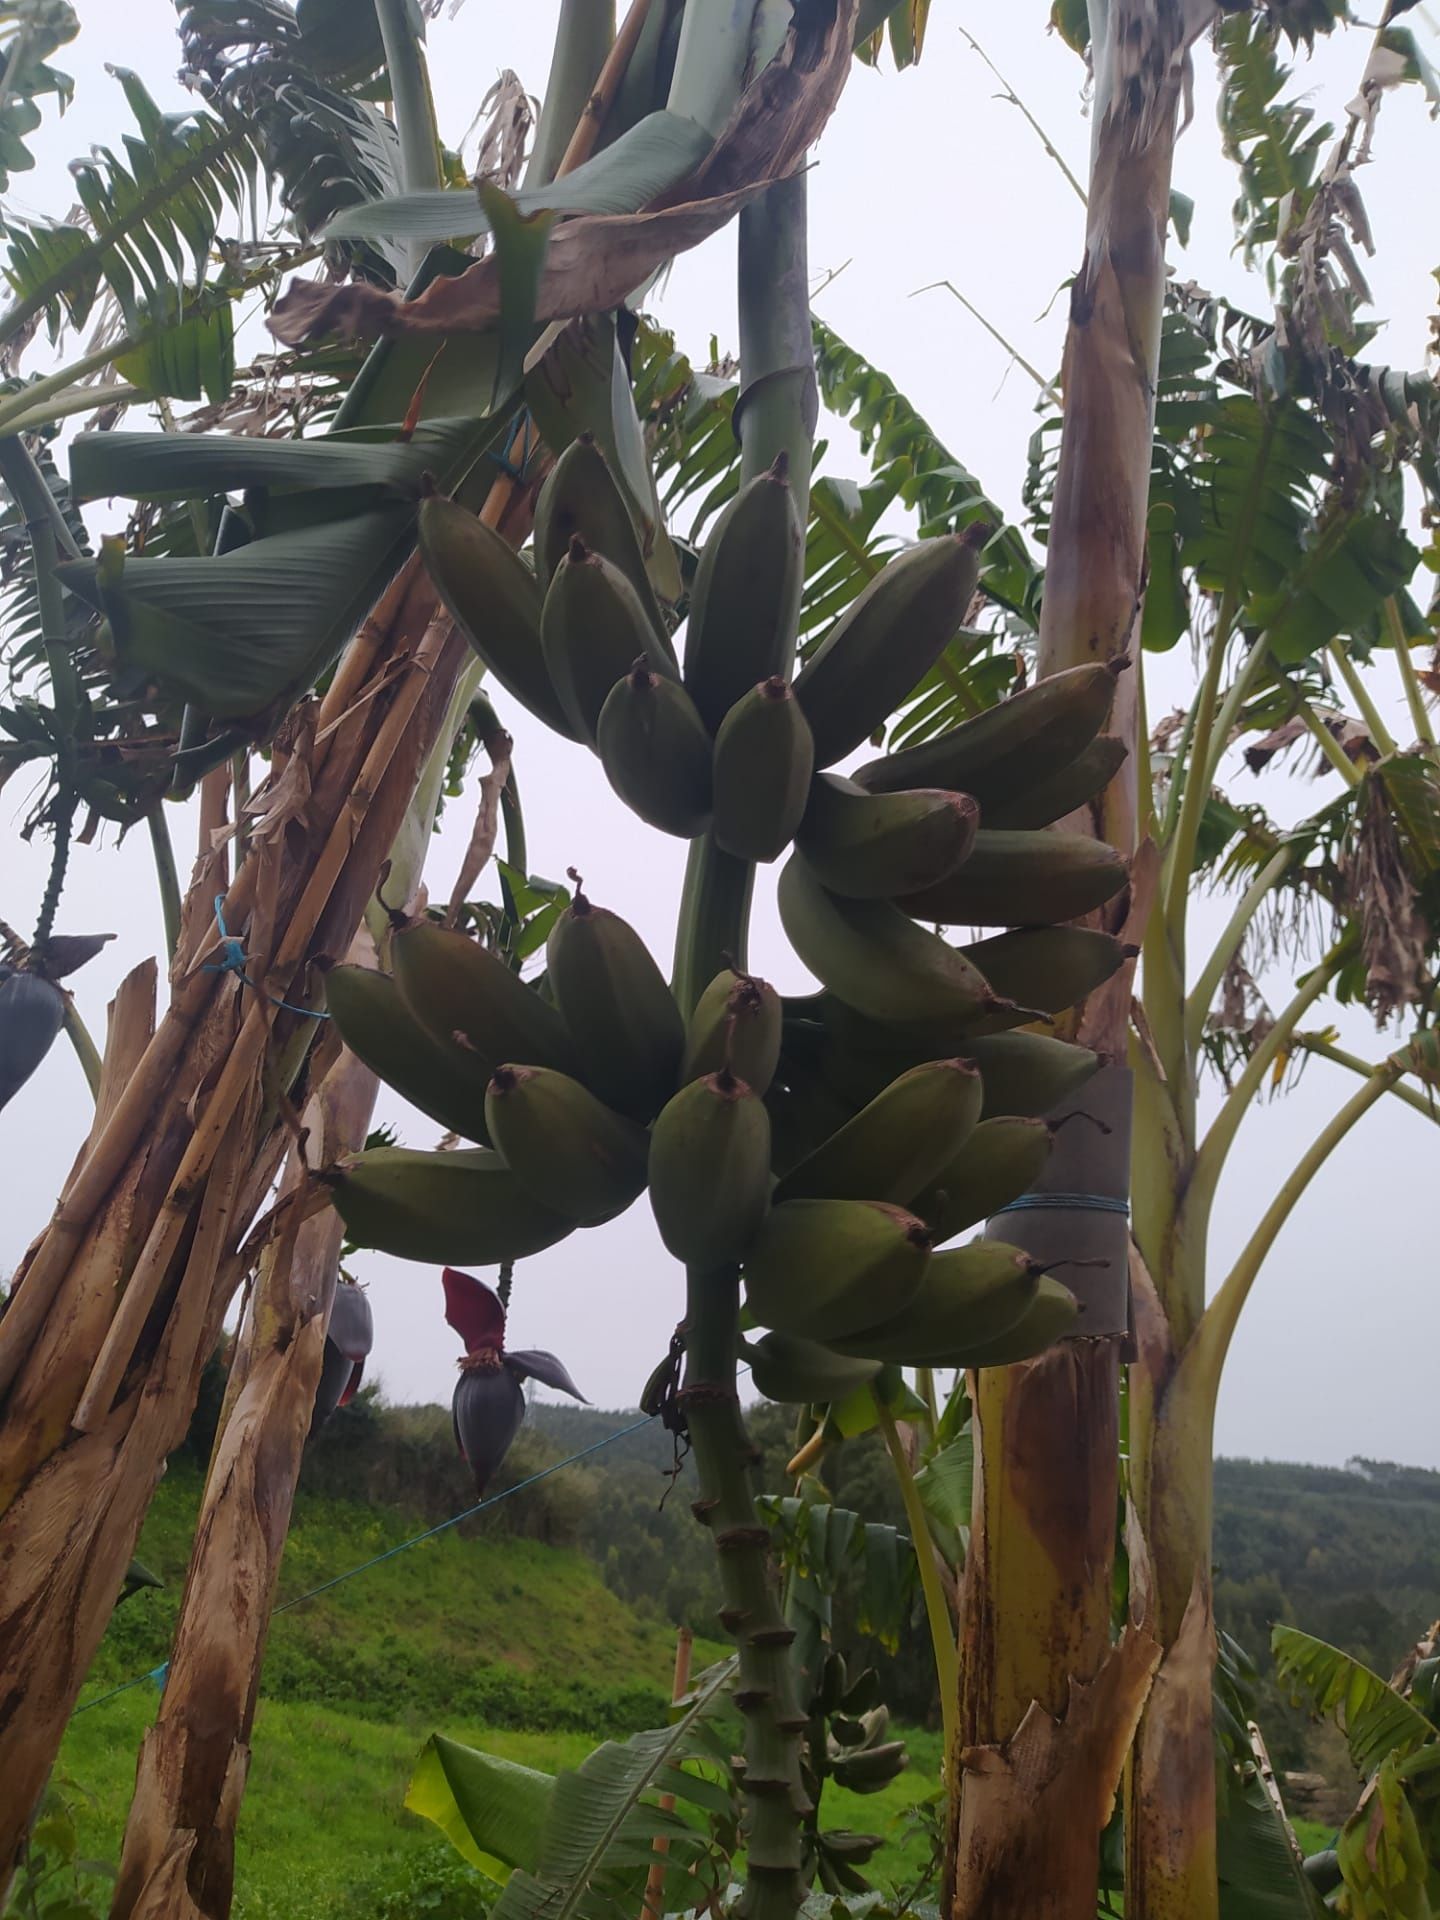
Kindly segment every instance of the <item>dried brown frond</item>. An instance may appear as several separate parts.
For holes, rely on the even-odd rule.
[[[516,73],[505,68],[485,95],[464,140],[478,127],[483,128],[471,178],[475,185],[487,180],[508,191],[518,182],[525,158],[527,145],[538,114],[538,102],[528,94]]]
[[[1348,904],[1360,919],[1362,952],[1366,967],[1366,996],[1381,1027],[1401,1008],[1417,1002],[1422,995],[1428,931],[1418,907],[1416,890],[1406,869],[1394,817],[1379,786],[1370,782],[1361,799],[1352,841],[1341,861],[1340,880]]]

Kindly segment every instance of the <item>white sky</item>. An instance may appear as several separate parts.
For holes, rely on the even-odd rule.
[[[974,31],[1081,179],[1089,140],[1080,63],[1045,30],[1049,0],[936,0],[924,62],[916,73],[854,71],[811,173],[811,257],[821,317],[889,373],[1007,512],[1016,515],[1034,413],[1031,383],[949,295],[916,289],[949,278],[1043,372],[1057,367],[1064,324],[1062,284],[1078,258],[1084,216],[1068,185],[958,30]],[[1338,1463],[1355,1453],[1440,1467],[1432,1352],[1433,1214],[1423,1200],[1438,1145],[1424,1118],[1387,1100],[1336,1155],[1279,1241],[1246,1313],[1224,1380],[1216,1441],[1221,1452]],[[631,1404],[682,1309],[682,1274],[661,1251],[643,1198],[619,1223],[574,1237],[517,1272],[511,1322],[513,1345],[554,1347],[596,1405]],[[593,757],[511,712],[533,868],[554,875],[577,865],[593,898],[629,916],[667,964],[685,846],[647,831],[614,800]],[[1371,357],[1412,368],[1422,366],[1440,251],[1435,130],[1416,87],[1387,98],[1364,188],[1378,252],[1366,267],[1385,326]],[[116,144],[130,124],[107,64],[137,68],[163,107],[184,107],[168,0],[79,0],[83,35],[55,61],[78,79],[76,105],[32,140],[38,169],[13,181],[7,211],[64,214],[71,202],[63,164],[91,143]],[[80,1067],[63,1039],[0,1119],[6,1190],[0,1213],[0,1272],[9,1271],[45,1219],[88,1120]],[[74,853],[60,930],[117,932],[118,938],[74,982],[82,1016],[103,1037],[106,1004],[128,968],[162,943],[145,833]],[[431,26],[432,73],[443,130],[457,139],[501,67],[515,68],[533,93],[544,87],[557,0],[508,7],[474,0]],[[1294,1094],[1247,1119],[1215,1212],[1211,1270],[1218,1281],[1298,1153],[1354,1086],[1347,1074],[1315,1063]],[[456,1351],[435,1272],[369,1254],[355,1264],[369,1288],[378,1330],[374,1370],[394,1399],[449,1399]],[[1219,149],[1210,54],[1197,52],[1196,118],[1180,145],[1175,184],[1196,201],[1195,231],[1178,269],[1263,313],[1266,291],[1230,254],[1234,177]],[[701,360],[711,334],[734,347],[734,229],[679,262],[653,310]],[[34,923],[49,850],[13,839],[31,794],[20,779],[0,799],[6,845],[0,914],[24,932]],[[1354,31],[1321,48],[1303,76],[1323,117],[1337,121],[1363,69],[1369,35]],[[750,963],[784,990],[802,990],[807,976],[786,950],[773,907],[773,872],[761,872]],[[1317,804],[1321,789],[1241,774],[1236,787],[1288,818]],[[431,886],[447,891],[472,822],[455,806],[430,857]],[[1151,713],[1188,698],[1188,657],[1148,662]],[[384,1095],[379,1116],[399,1124],[409,1145],[432,1144],[434,1127]],[[1371,1056],[1381,1048],[1365,1016],[1340,1016],[1346,1045]],[[828,471],[864,473],[852,436],[834,429]],[[1197,952],[1224,917],[1218,904],[1201,901],[1194,915]],[[1440,35],[1423,7],[1405,16],[1437,58]],[[183,862],[194,828],[179,815],[172,823]]]

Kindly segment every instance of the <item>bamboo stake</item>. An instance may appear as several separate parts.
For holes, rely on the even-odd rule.
[[[655,1858],[649,1867],[639,1920],[663,1920],[663,1895],[665,1876],[665,1858],[670,1850],[668,1836],[657,1836],[654,1847]],[[693,1635],[688,1626],[678,1628],[672,1690],[672,1705],[677,1705],[689,1690]],[[673,1812],[676,1803],[674,1793],[661,1794],[658,1804],[660,1811],[667,1814]]]

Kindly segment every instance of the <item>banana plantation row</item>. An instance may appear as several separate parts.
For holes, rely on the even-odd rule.
[[[880,1838],[825,1824],[826,1783],[874,1790],[905,1764],[871,1672],[833,1638],[831,1595],[858,1565],[880,1631],[924,1611],[948,1753],[934,1890],[949,1915],[1090,1917],[1116,1891],[1139,1920],[1432,1913],[1440,1896],[1434,1648],[1389,1685],[1294,1630],[1278,1653],[1288,1684],[1342,1721],[1366,1788],[1331,1852],[1304,1863],[1210,1599],[1210,1460],[1216,1393],[1241,1310],[1277,1236],[1336,1146],[1386,1096],[1433,1124],[1440,788],[1421,563],[1436,571],[1440,407],[1433,375],[1367,363],[1359,170],[1387,93],[1434,78],[1391,0],[1339,133],[1314,122],[1289,63],[1346,24],[1341,4],[1057,3],[1054,25],[1089,67],[1092,150],[1084,226],[1054,242],[1056,281],[1073,267],[1059,415],[1036,432],[1026,493],[1036,553],[887,377],[810,314],[808,171],[855,63],[917,64],[929,0],[562,2],[539,121],[512,75],[492,90],[473,177],[436,126],[419,8],[188,0],[176,16],[192,110],[168,115],[124,75],[137,134],[75,166],[81,208],[65,222],[8,217],[0,471],[8,499],[0,774],[29,769],[52,866],[33,934],[7,934],[0,988],[0,1103],[17,1100],[63,1028],[95,1095],[88,1135],[0,1313],[0,1884],[30,1885],[32,1822],[162,1471],[232,1307],[244,1303],[162,1699],[141,1748],[112,1914],[226,1916],[268,1623],[305,1437],[354,1391],[374,1337],[369,1302],[340,1266],[367,1249],[442,1270],[446,1314],[463,1343],[454,1433],[482,1494],[523,1422],[527,1378],[579,1396],[556,1355],[506,1345],[507,1305],[529,1259],[648,1200],[673,1276],[667,1322],[638,1332],[635,1393],[694,1456],[695,1516],[712,1536],[732,1657],[694,1682],[672,1720],[550,1780],[437,1738],[415,1779],[424,1810],[490,1865],[498,1915],[694,1910],[729,1895],[755,1920],[866,1892]],[[603,875],[559,887],[531,873],[518,779],[547,730],[561,755],[595,755],[622,815],[689,844],[670,958],[604,903]],[[97,1045],[62,983],[102,942],[56,930],[95,832],[146,824],[169,948],[124,975]],[[1170,167],[1199,59],[1215,63],[1241,246],[1267,270],[1274,311],[1251,316],[1170,273],[1187,218]],[[1208,1271],[1209,1229],[1236,1132],[1256,1098],[1317,1055],[1351,1083],[1227,1272]],[[740,362],[698,371],[648,313],[657,274],[735,223]],[[78,18],[62,0],[24,0],[5,25],[4,162],[19,168]],[[871,1431],[889,1448],[911,1541],[836,1507],[826,1459]],[[1326,791],[1283,822],[1223,790],[1239,739],[1253,768],[1311,747]],[[756,867],[775,870],[783,935],[814,991],[781,993],[749,961]],[[797,1410],[790,1486],[757,1488],[741,1388]],[[858,426],[872,481],[857,489],[813,473],[819,403]],[[447,906],[424,868],[439,813],[472,790],[477,820]],[[445,1135],[435,1150],[373,1140],[381,1085]],[[1149,673],[1184,638],[1197,661],[1188,709],[1162,720]],[[1373,1060],[1340,1047],[1323,1005],[1368,1005],[1389,1034]],[[236,369],[240,301],[259,288],[279,347]],[[1228,896],[1219,941],[1196,951],[1200,883]],[[199,850],[183,894],[168,823],[189,817]],[[93,502],[133,501],[124,531],[93,542]],[[1290,981],[1272,1008],[1255,982],[1269,941]],[[43,325],[57,370],[18,371]],[[1202,1072],[1223,1094],[1201,1125]]]

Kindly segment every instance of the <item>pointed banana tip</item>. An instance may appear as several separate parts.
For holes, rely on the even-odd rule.
[[[516,1068],[510,1065],[502,1065],[497,1067],[489,1083],[488,1092],[501,1096],[513,1092],[520,1082],[520,1075]]]
[[[972,551],[981,551],[995,535],[998,529],[994,523],[982,520],[971,523],[960,531],[957,537],[963,548]]]
[[[1115,656],[1106,662],[1107,669],[1116,680],[1132,667],[1132,660],[1128,653]]]
[[[574,564],[582,564],[590,559],[590,550],[578,533],[571,536],[567,550],[567,559]]]

